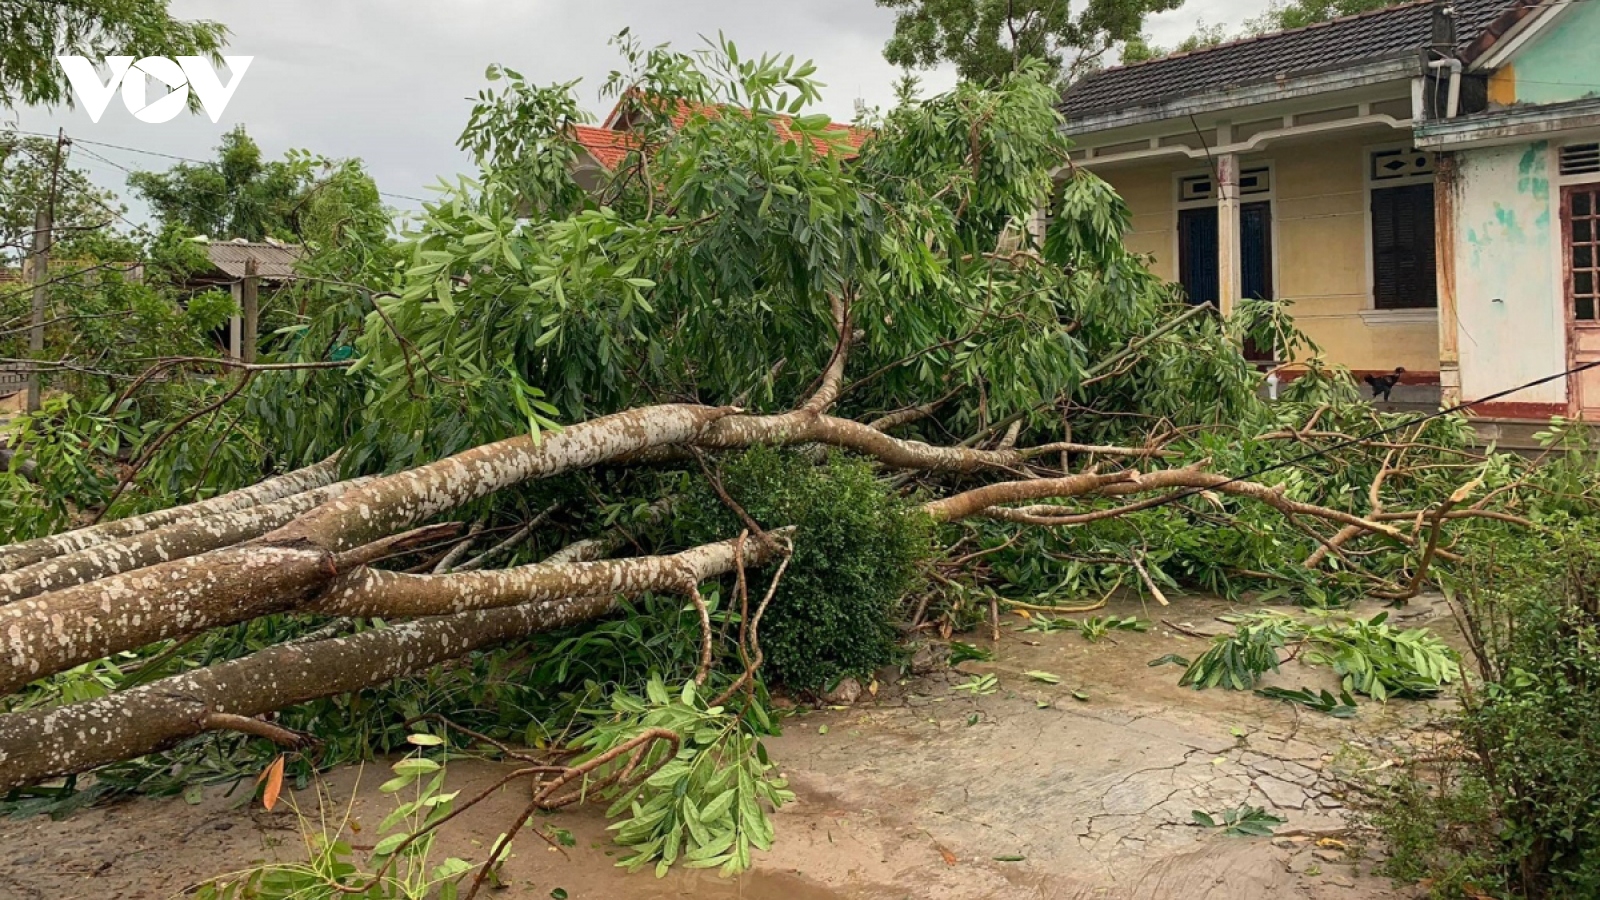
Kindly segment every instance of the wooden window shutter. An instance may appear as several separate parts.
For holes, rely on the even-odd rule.
[[[1378,309],[1432,308],[1437,305],[1433,184],[1424,183],[1376,189],[1371,192],[1374,306]]]

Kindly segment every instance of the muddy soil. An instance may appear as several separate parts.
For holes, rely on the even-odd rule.
[[[587,808],[550,817],[545,827],[571,830],[577,846],[559,851],[531,836],[521,838],[504,869],[510,889],[491,896],[545,898],[558,887],[574,900],[663,900],[683,897],[770,900],[944,900],[948,898],[1338,900],[1409,896],[1372,872],[1379,849],[1362,849],[1346,818],[1350,793],[1335,771],[1379,765],[1399,748],[1430,742],[1442,703],[1362,703],[1359,716],[1344,720],[1247,694],[1179,689],[1177,666],[1148,664],[1166,654],[1198,655],[1207,642],[1183,631],[1216,632],[1227,603],[1182,597],[1165,609],[1123,601],[1108,612],[1145,615],[1156,623],[1148,633],[1117,632],[1092,645],[1075,633],[1022,633],[1011,619],[991,661],[904,679],[883,672],[876,692],[850,707],[800,711],[769,745],[800,799],[777,814],[778,845],[737,880],[677,869],[663,879],[618,870],[599,809]],[[67,818],[0,821],[0,898],[47,900],[73,896],[154,900],[181,895],[200,880],[266,860],[303,860],[305,849],[295,811],[240,807],[242,788],[230,798],[220,788],[191,803],[179,798],[125,802]],[[355,845],[372,842],[372,831],[395,802],[376,790],[388,771],[375,766],[330,773],[321,805],[314,789],[296,795],[294,805],[313,822],[350,820],[344,835]],[[526,786],[512,784],[444,833],[437,851],[478,860],[526,801]],[[1263,807],[1288,820],[1273,838],[1231,837],[1193,824],[1191,811],[1221,812],[1244,804]],[[507,770],[496,762],[452,762],[449,786],[472,796]],[[1402,621],[1454,632],[1448,612],[1436,601],[1414,601]],[[1294,663],[1268,681],[1289,687],[1334,685],[1327,671]],[[954,688],[977,674],[995,674],[999,689],[979,697]],[[1060,684],[1046,684],[1024,674],[1034,670],[1060,675]]]

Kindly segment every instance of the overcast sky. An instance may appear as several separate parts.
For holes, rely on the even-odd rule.
[[[209,157],[221,134],[242,122],[270,156],[300,147],[333,157],[361,157],[386,193],[419,196],[440,177],[465,170],[467,160],[453,147],[488,63],[505,63],[538,84],[581,78],[579,98],[597,118],[607,112],[597,91],[618,60],[606,41],[626,25],[647,44],[669,42],[681,50],[702,46],[701,35],[728,34],[744,55],[780,51],[815,61],[826,87],[821,111],[848,121],[856,98],[887,107],[898,72],[883,60],[880,49],[892,31],[893,13],[867,0],[654,0],[277,0],[253,3],[177,0],[171,6],[179,17],[218,19],[232,31],[227,53],[255,58],[218,124],[200,113],[157,125],[140,122],[115,97],[97,124],[82,110],[25,110],[0,116],[26,130],[52,132],[63,126],[71,136],[186,157]],[[1173,44],[1193,30],[1197,20],[1234,26],[1263,9],[1266,0],[1190,0],[1179,10],[1152,18],[1147,29],[1158,44]],[[117,168],[166,168],[172,160],[85,144],[72,158],[103,184],[124,194],[126,173]],[[928,90],[945,89],[955,80],[948,70],[923,74]],[[390,197],[400,207],[415,205]]]

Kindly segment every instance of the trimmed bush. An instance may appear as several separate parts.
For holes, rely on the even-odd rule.
[[[892,660],[894,648],[893,618],[897,602],[919,584],[920,563],[930,554],[931,521],[876,479],[872,465],[836,454],[820,465],[796,453],[760,447],[720,460],[716,467],[725,490],[762,528],[795,527],[795,555],[760,626],[765,680],[799,690],[824,690],[845,676],[864,674]],[[702,478],[683,507],[679,522],[688,544],[727,538],[744,527]],[[752,572],[752,603],[764,594],[770,572]]]

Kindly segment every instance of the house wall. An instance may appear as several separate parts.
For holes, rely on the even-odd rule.
[[[1324,360],[1354,369],[1387,372],[1403,366],[1412,378],[1424,379],[1439,369],[1437,318],[1432,312],[1378,313],[1372,311],[1366,164],[1372,138],[1349,137],[1327,139],[1278,149],[1273,153],[1275,185],[1279,298],[1293,302],[1290,311],[1303,331],[1322,347]]]
[[[1439,370],[1438,319],[1430,310],[1385,315],[1372,313],[1368,236],[1367,153],[1376,138],[1371,133],[1298,142],[1240,158],[1241,170],[1267,163],[1272,170],[1274,276],[1276,298],[1293,302],[1291,312],[1300,327],[1321,347],[1324,360],[1360,371],[1387,372],[1398,366],[1408,369],[1409,379],[1426,380]],[[1131,250],[1155,254],[1152,270],[1163,279],[1176,280],[1177,175],[1204,171],[1204,161],[1179,160],[1112,168],[1099,172],[1125,199],[1132,214],[1132,229],[1125,242]]]
[[[1551,147],[1541,142],[1458,151],[1455,236],[1456,296],[1462,396],[1475,399],[1562,371],[1567,364],[1563,281],[1559,266],[1560,229],[1556,221],[1557,194],[1551,186]],[[1532,410],[1533,405],[1566,406],[1566,381],[1559,380],[1520,392],[1506,401],[1530,407],[1530,413],[1548,414],[1556,410]]]
[[[1561,103],[1600,95],[1600,79],[1595,78],[1597,49],[1600,45],[1600,11],[1594,2],[1571,3],[1557,14],[1559,18],[1551,22],[1515,53],[1512,61],[1500,67],[1491,77],[1490,97],[1497,105]]]
[[[1132,252],[1152,255],[1151,271],[1165,281],[1177,280],[1176,205],[1176,174],[1181,168],[1170,161],[1132,167],[1118,168],[1098,173],[1115,189],[1128,205],[1131,213],[1131,228],[1124,240],[1125,246]],[[1183,163],[1181,169],[1193,168],[1192,164]]]

